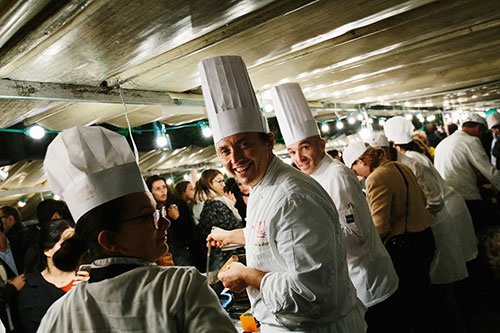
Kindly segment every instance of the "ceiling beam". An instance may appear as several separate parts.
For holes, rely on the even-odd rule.
[[[39,193],[51,191],[51,190],[50,186],[46,185],[42,186],[24,187],[8,190],[1,190],[0,193],[0,198],[4,198],[12,196],[23,195],[25,195],[35,193]]]
[[[112,89],[92,86],[37,82],[21,81],[2,79],[0,82],[0,99],[29,100],[36,100],[68,102],[85,103],[102,103],[121,104],[122,102],[119,89]],[[141,105],[191,106],[202,106],[203,102],[198,96],[190,97],[186,94],[178,95],[174,95],[175,99],[170,96],[168,92],[158,91],[127,89],[123,89],[123,96],[126,104]]]

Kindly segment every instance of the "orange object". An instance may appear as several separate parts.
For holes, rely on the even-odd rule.
[[[257,324],[253,315],[250,311],[252,309],[250,309],[243,313],[240,317],[240,321],[242,325],[242,329],[246,332],[258,332]]]

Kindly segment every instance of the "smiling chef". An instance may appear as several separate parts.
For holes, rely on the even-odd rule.
[[[357,297],[347,272],[346,255],[336,209],[330,197],[315,180],[283,162],[273,154],[274,135],[269,132],[266,120],[261,112],[243,60],[238,56],[220,56],[204,60],[199,64],[203,93],[217,153],[228,172],[235,176],[240,182],[251,187],[246,228],[228,231],[216,228],[208,237],[207,242],[220,247],[231,243],[244,244],[246,249],[247,266],[236,262],[231,264],[217,276],[226,286],[236,293],[246,288],[251,302],[253,314],[261,323],[261,332],[365,332],[366,326],[363,318],[365,309]]]

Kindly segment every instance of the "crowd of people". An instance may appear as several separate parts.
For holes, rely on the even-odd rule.
[[[498,208],[484,197],[485,189],[497,195],[500,188],[500,114],[494,113],[485,118],[472,114],[459,129],[447,136],[430,123],[417,132],[410,120],[396,116],[385,122],[383,133],[374,133],[368,141],[353,141],[342,151],[328,152],[299,85],[291,82],[272,88],[272,97],[277,120],[293,166],[286,164],[273,154],[274,136],[260,110],[245,65],[239,56],[224,56],[202,60],[199,69],[216,151],[230,178],[215,169],[204,170],[195,182],[181,181],[171,188],[160,174],[143,179],[127,141],[121,135],[97,126],[71,128],[60,133],[48,148],[44,166],[53,192],[60,195],[65,201],[43,200],[37,208],[38,225],[23,226],[19,212],[11,206],[0,207],[0,319],[7,332],[112,331],[177,332],[235,332],[235,328],[206,279],[213,271],[226,288],[237,294],[246,289],[254,317],[259,321],[261,332],[474,332],[470,317],[479,310],[481,292],[498,293],[485,251],[478,238],[485,229],[499,225]],[[227,250],[228,245],[245,246],[246,264],[237,261],[224,266],[235,250]]]

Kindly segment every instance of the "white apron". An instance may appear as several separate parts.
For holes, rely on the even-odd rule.
[[[446,183],[432,163],[425,155],[417,152],[407,152],[406,154],[410,157],[427,166],[432,169],[434,175],[439,181],[444,190],[444,197],[445,207],[448,212],[453,223],[459,239],[459,247],[462,251],[465,261],[469,261],[475,259],[478,253],[477,244],[477,239],[475,235],[472,219],[468,209],[463,198],[449,186]]]

